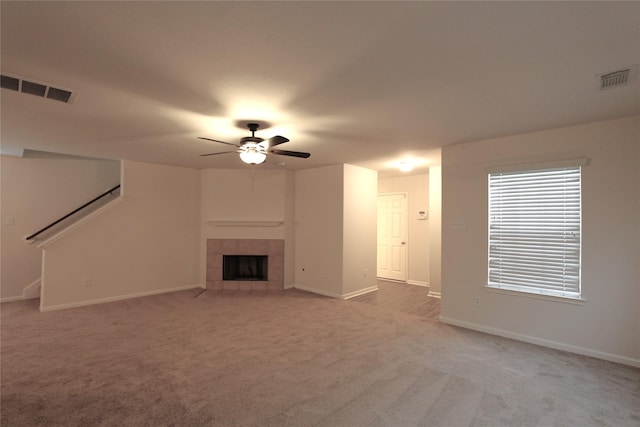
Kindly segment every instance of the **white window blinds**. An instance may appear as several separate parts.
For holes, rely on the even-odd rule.
[[[489,257],[488,286],[498,288],[526,292],[575,298],[580,298],[581,204],[581,166],[510,172],[489,173]]]

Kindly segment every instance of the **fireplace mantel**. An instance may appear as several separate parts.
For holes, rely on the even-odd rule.
[[[275,221],[253,220],[209,220],[205,222],[210,226],[221,227],[276,227],[284,224],[284,221]]]

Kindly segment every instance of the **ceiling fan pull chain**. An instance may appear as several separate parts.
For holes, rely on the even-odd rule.
[[[251,165],[251,193],[254,193],[255,174],[255,164]]]

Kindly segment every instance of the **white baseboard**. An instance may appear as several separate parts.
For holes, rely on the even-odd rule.
[[[22,295],[23,299],[31,299],[40,298],[41,286],[41,280],[40,278],[35,281],[23,289],[23,293]]]
[[[407,282],[405,283],[412,285],[426,287],[430,287],[429,282],[418,281],[414,280],[407,280]]]
[[[442,293],[438,292],[429,291],[428,296],[431,297],[437,298],[441,298],[441,294]]]
[[[329,297],[338,299],[342,299],[342,295],[329,292],[326,291],[308,287],[295,284],[297,285],[293,285],[293,287],[300,290],[309,292]]]
[[[393,279],[377,276],[376,279],[379,280],[387,282],[396,283],[400,283],[404,284],[408,282],[404,280],[399,280]]]
[[[348,299],[352,298],[372,292],[377,291],[379,287],[375,286],[370,287],[366,288],[360,290],[345,294],[342,295],[342,299]]]
[[[317,289],[299,285],[293,285],[294,288],[305,291],[329,297],[337,299],[348,299],[371,292],[379,290],[377,286],[375,286],[366,288],[356,291],[345,294],[339,294]]]
[[[24,300],[24,297],[22,296],[15,296],[11,297],[8,297],[0,298],[0,303],[11,302],[15,301],[19,301]]]
[[[129,299],[155,295],[180,291],[198,288],[202,288],[201,284],[196,284],[192,285],[189,285],[172,288],[160,289],[142,292],[133,294],[121,295],[110,297],[84,301],[77,302],[44,307],[41,304],[40,311],[45,312],[87,306],[92,305],[112,302]]]
[[[489,334],[503,337],[559,350],[591,357],[640,368],[640,359],[637,359],[586,348],[558,342],[521,334],[477,324],[440,316],[439,320],[444,323]]]
[[[10,297],[0,298],[0,303],[17,301],[31,299],[35,299],[40,297],[40,292],[41,280],[40,278],[35,281],[24,288],[21,296],[14,296]]]

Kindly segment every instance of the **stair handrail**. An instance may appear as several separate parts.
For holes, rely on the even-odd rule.
[[[25,241],[29,241],[35,239],[39,235],[53,227],[59,223],[92,204],[106,196],[111,194],[122,186],[119,184],[106,191],[88,202],[77,208],[53,222],[34,233],[24,238]]]

